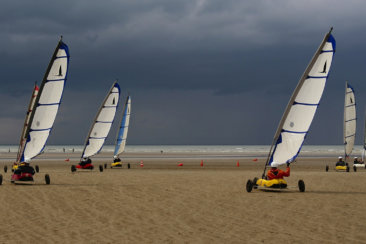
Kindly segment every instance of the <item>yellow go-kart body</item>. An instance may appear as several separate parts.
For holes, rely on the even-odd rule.
[[[347,166],[336,166],[336,170],[346,171],[347,170]]]
[[[277,188],[281,186],[281,188],[285,187],[287,186],[287,182],[283,179],[271,179],[273,180],[258,179],[256,183],[257,186],[259,186],[273,188]]]
[[[20,164],[13,164],[12,169],[14,172],[17,168],[18,170],[19,165]]]
[[[111,164],[112,169],[114,167],[122,167],[122,162],[120,161],[116,162],[111,163]]]

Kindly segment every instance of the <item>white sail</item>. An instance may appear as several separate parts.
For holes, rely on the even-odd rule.
[[[116,144],[115,148],[114,155],[117,156],[123,152],[124,152],[126,143],[127,135],[129,126],[131,107],[131,99],[129,95],[126,100],[125,107],[124,105],[123,115],[120,126],[117,136]]]
[[[100,108],[97,114],[93,124],[90,130],[83,150],[82,157],[89,157],[94,155],[98,153],[102,149],[103,145],[112,125],[116,112],[117,107],[119,102],[120,90],[118,83],[114,82],[112,87],[109,91]]]
[[[354,145],[356,130],[356,106],[354,90],[346,81],[345,103],[344,106],[344,138],[345,152],[345,156],[348,157],[351,153],[353,149]]]
[[[272,145],[266,164],[275,167],[284,164],[293,162],[299,153],[309,129],[323,93],[328,76],[333,57],[335,50],[335,40],[331,34],[332,29],[326,35],[300,80],[288,104],[284,114],[281,120],[274,138],[274,142]]]
[[[43,151],[45,145],[53,126],[61,101],[65,83],[67,78],[69,59],[69,51],[67,45],[60,41],[57,46],[47,69],[34,104],[26,131],[25,135],[26,141],[22,155],[21,161],[28,161],[36,156]]]

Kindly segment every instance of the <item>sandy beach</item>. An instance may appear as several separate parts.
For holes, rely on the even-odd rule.
[[[78,154],[43,154],[31,163],[40,166],[40,172],[35,177],[36,181],[34,185],[12,185],[9,181],[11,172],[3,173],[4,164],[10,165],[14,153],[1,155],[1,172],[5,180],[0,188],[1,208],[0,243],[172,243],[271,243],[275,242],[292,243],[366,243],[366,233],[364,229],[366,193],[366,169],[360,169],[356,172],[335,172],[332,166],[329,172],[325,172],[325,164],[333,166],[335,158],[299,158],[293,166],[288,182],[293,188],[283,192],[245,191],[245,184],[247,180],[261,175],[265,158],[253,162],[252,158],[218,157],[203,158],[204,167],[199,166],[201,161],[198,156],[179,159],[181,155],[141,155],[145,166],[141,168],[139,155],[127,155],[127,160],[131,165],[131,169],[107,169],[102,172],[96,170],[99,164],[109,163],[108,155],[100,154],[93,158],[93,162],[96,167],[93,172],[83,172],[71,173],[70,165],[77,162]],[[304,179],[306,186],[306,193],[300,193],[297,188],[298,179]],[[44,179],[45,172],[51,176],[51,185],[45,185]],[[64,162],[65,158],[70,158],[72,162]],[[183,163],[183,167],[178,167],[177,163]],[[240,167],[235,164],[239,159]]]

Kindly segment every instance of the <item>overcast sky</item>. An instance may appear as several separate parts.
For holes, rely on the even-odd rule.
[[[174,0],[126,0],[100,1],[92,0],[36,1],[15,0],[0,2],[0,124],[0,144],[17,144],[34,82],[42,79],[60,35],[69,47],[70,55],[69,75],[60,109],[47,144],[83,144],[95,115],[114,80],[118,78],[122,93],[121,105],[129,91],[132,98],[132,114],[127,144],[271,144],[277,126],[294,88],[324,36],[332,25],[337,48],[330,74],[320,105],[305,144],[343,144],[343,112],[345,81],[349,81],[356,91],[358,120],[356,144],[362,144],[366,98],[362,95],[366,89],[366,49],[364,44],[366,35],[365,1],[277,0],[236,1],[232,0]],[[113,144],[117,127],[113,126],[106,144]],[[122,106],[117,115],[119,122]]]

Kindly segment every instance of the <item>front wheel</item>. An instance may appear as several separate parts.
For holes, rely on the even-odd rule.
[[[103,172],[103,166],[101,165],[99,165],[99,171],[102,172]]]
[[[251,192],[253,188],[253,184],[251,180],[248,180],[246,184],[246,189],[249,194]]]
[[[353,167],[354,172],[357,172],[357,168],[358,167],[354,166]]]
[[[328,164],[327,166],[326,164],[326,170],[325,168],[326,172],[328,172],[329,168]]]
[[[48,186],[50,183],[50,177],[47,173],[45,176],[45,182]]]
[[[75,172],[76,170],[76,169],[75,165],[72,165],[71,168],[71,172]]]
[[[39,166],[37,164],[35,167],[35,170],[38,174],[39,172]]]
[[[0,173],[0,185],[2,185],[3,177]]]
[[[107,169],[107,164],[104,164],[104,169]]]
[[[130,163],[127,164],[128,168],[129,170],[130,168]]]
[[[7,165],[5,165],[4,168],[4,173],[6,173],[8,168],[7,169]]]
[[[347,166],[346,171],[349,172],[350,170],[349,166]]]
[[[303,180],[299,180],[298,183],[299,191],[301,192],[305,192],[305,184]]]

